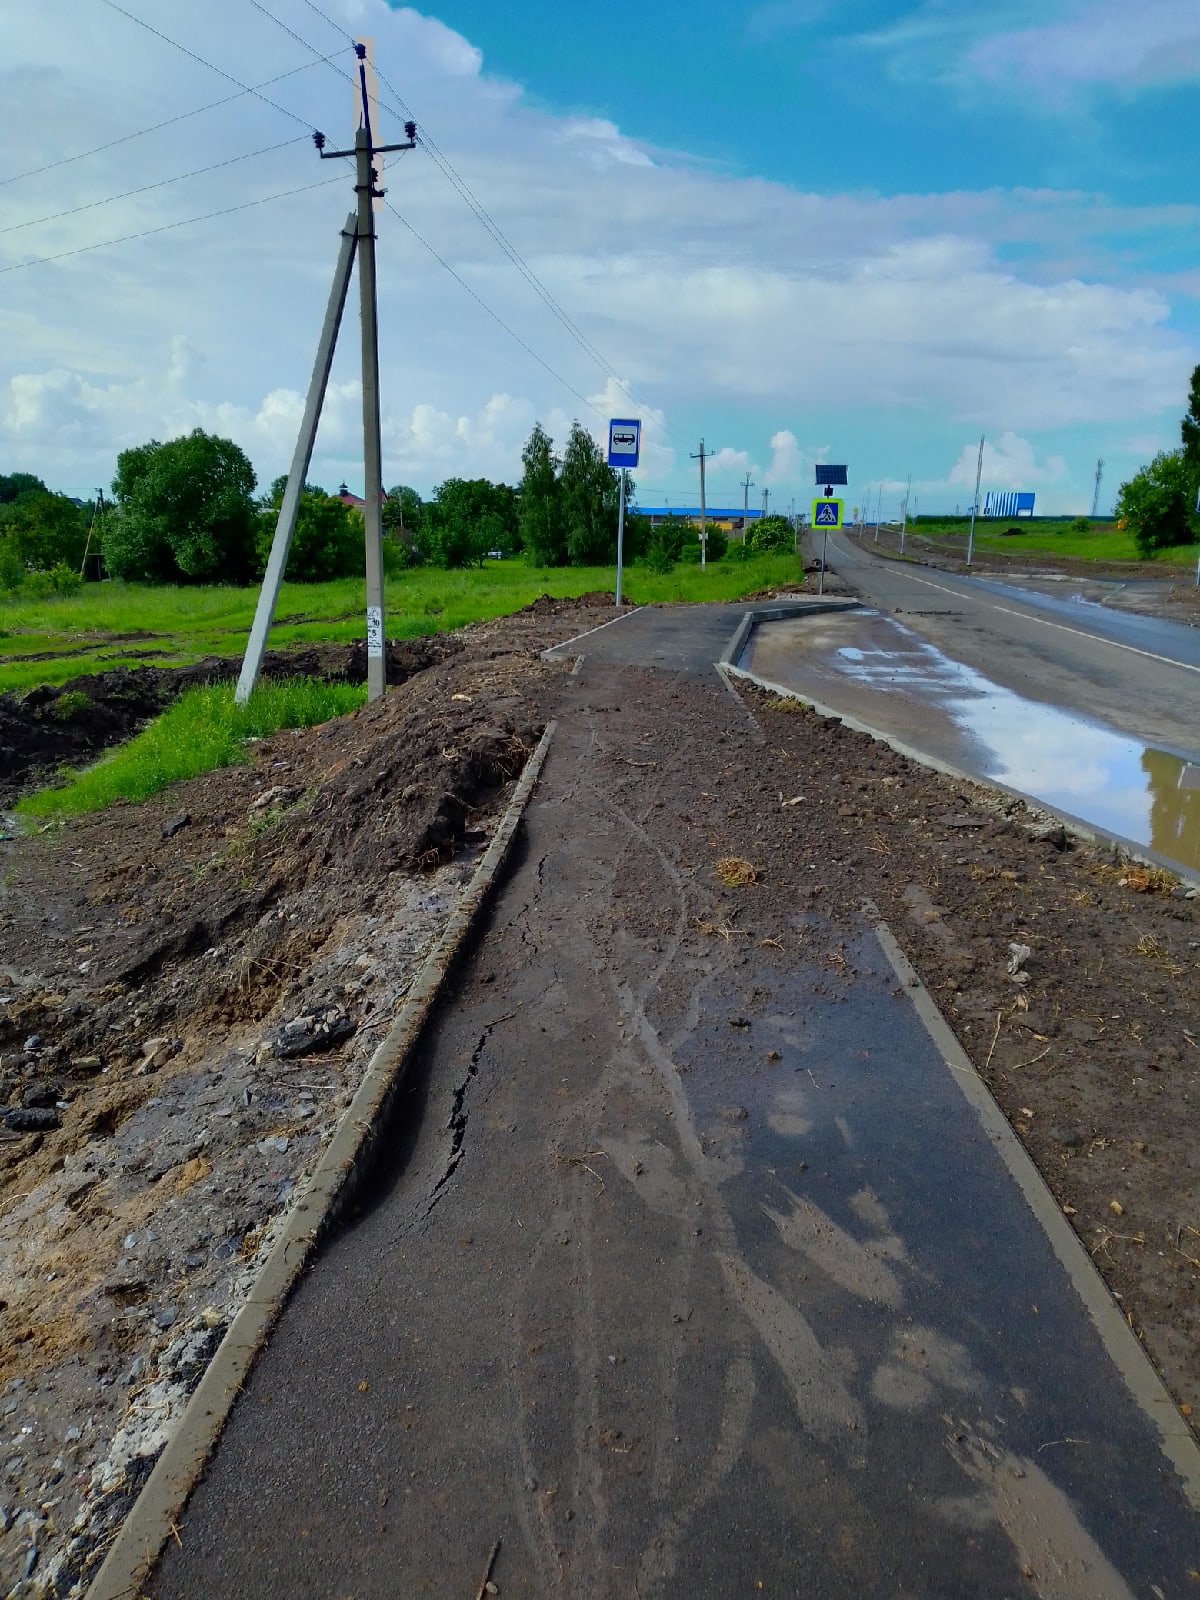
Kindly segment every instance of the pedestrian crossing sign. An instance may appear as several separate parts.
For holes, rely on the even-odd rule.
[[[829,499],[819,498],[812,501],[812,524],[814,528],[837,529],[842,528],[842,519],[843,503],[841,499]]]

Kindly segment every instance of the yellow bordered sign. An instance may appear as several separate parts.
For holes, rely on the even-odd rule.
[[[816,498],[812,502],[812,527],[839,530],[842,526],[843,501],[839,499]]]

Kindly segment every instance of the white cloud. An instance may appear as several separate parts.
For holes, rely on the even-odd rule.
[[[1031,6],[1019,0],[998,0],[988,7],[948,6],[944,0],[924,0],[911,13],[854,41],[859,48],[872,48],[886,58],[892,75],[904,81],[927,83],[932,78],[976,97],[985,86],[1005,94],[1016,103],[1034,93],[1039,109],[1074,115],[1077,91],[1092,86],[1115,86],[1130,91],[1200,78],[1200,20],[1193,0],[1078,0]]]
[[[1193,207],[1119,209],[1088,195],[1033,191],[896,195],[820,194],[716,171],[652,150],[604,118],[557,117],[529,105],[518,86],[489,75],[475,46],[435,19],[376,0],[327,0],[331,15],[375,39],[376,60],[571,319],[651,411],[637,404],[581,349],[424,153],[388,158],[388,195],[417,231],[569,387],[564,388],[490,317],[385,209],[378,218],[385,475],[427,487],[452,473],[515,477],[527,428],[539,417],[559,441],[576,415],[599,436],[608,415],[644,414],[643,481],[682,480],[699,401],[720,417],[720,467],[773,488],[806,486],[811,458],[789,427],[763,451],[764,417],[822,430],[827,413],[861,408],[868,373],[872,405],[1026,434],[1088,421],[1135,426],[1177,402],[1195,358],[1169,320],[1170,302],[1152,283],[1098,282],[1088,270],[1099,234],[1138,240],[1194,232],[1200,213]],[[225,428],[250,452],[264,481],[287,467],[352,180],[262,206],[250,201],[328,177],[304,133],[314,123],[336,140],[350,128],[350,85],[239,0],[191,8],[141,0],[145,18],[235,76],[306,68],[262,91],[301,119],[301,127],[249,96],[54,171],[0,187],[0,229],[270,146],[294,133],[295,145],[18,232],[0,233],[0,268],[245,203],[238,213],[4,275],[0,314],[0,411],[7,425],[2,468],[34,469],[65,488],[106,481],[121,447],[199,425]],[[55,65],[44,67],[44,27],[30,11],[9,18],[1,80],[0,175],[15,174],[234,93],[233,87],[110,11],[83,0],[62,0]],[[313,467],[318,481],[358,477],[357,306],[351,297]],[[340,43],[317,16],[288,17],[322,52]],[[1019,271],[998,252],[1021,245]]]
[[[710,455],[707,470],[713,474],[732,474],[743,475],[747,472],[754,473],[757,469],[753,466],[748,452],[725,446]]]
[[[1141,0],[1134,6],[1123,0],[1093,0],[1073,7],[1070,15],[1062,19],[996,33],[977,42],[967,53],[966,66],[985,78],[1017,88],[1032,85],[1048,93],[1061,95],[1065,87],[1081,84],[1120,84],[1138,87],[1200,78],[1200,14],[1194,0]]]
[[[1003,433],[997,440],[985,439],[982,465],[981,494],[988,489],[1028,489],[1060,483],[1068,476],[1067,464],[1061,455],[1052,455],[1039,459],[1033,443],[1010,431]],[[948,473],[946,481],[950,486],[963,486],[970,494],[974,491],[979,455],[978,442],[965,444],[957,460]]]

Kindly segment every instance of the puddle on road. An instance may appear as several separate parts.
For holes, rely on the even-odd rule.
[[[820,666],[874,693],[905,696],[923,706],[936,706],[968,740],[972,748],[969,765],[987,777],[1146,847],[1183,866],[1200,869],[1200,765],[1122,734],[1105,725],[1026,698],[1000,686],[972,668],[955,661],[893,619],[870,618],[870,634],[877,638],[884,624],[888,646],[836,645],[831,638],[819,652]],[[782,681],[777,663],[767,675]],[[907,722],[903,735],[912,740],[912,721]]]

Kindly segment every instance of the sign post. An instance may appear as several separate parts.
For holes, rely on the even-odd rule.
[[[610,467],[617,469],[619,478],[619,500],[615,597],[615,604],[619,607],[621,603],[623,564],[623,542],[626,504],[626,473],[639,465],[641,419],[611,419],[609,426],[607,460]]]
[[[833,487],[848,485],[847,468],[845,464],[832,465],[826,464],[813,467],[816,485],[824,488],[824,497],[812,500],[812,524],[814,529],[821,528],[823,536],[819,581],[819,593],[824,594],[824,587],[828,534],[831,528],[836,531],[842,527],[843,501],[832,497]]]
[[[819,593],[823,595],[827,550],[828,536],[830,529],[837,531],[842,525],[843,502],[839,499],[817,498],[812,501],[812,523],[814,530],[821,529],[823,537],[819,581]]]

